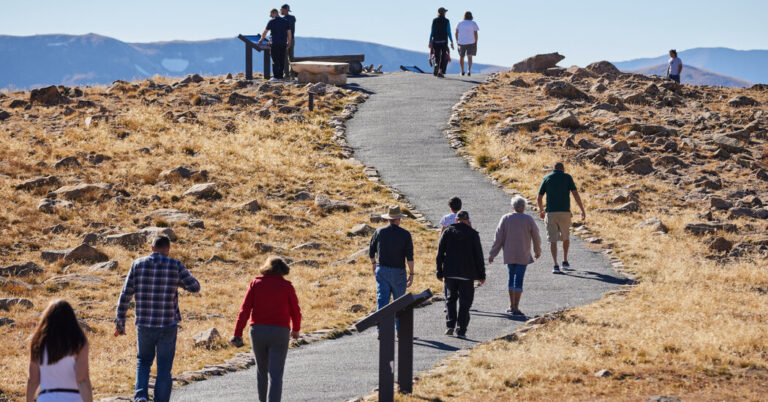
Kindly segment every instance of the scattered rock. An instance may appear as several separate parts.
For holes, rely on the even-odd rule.
[[[4,317],[0,318],[0,327],[5,326],[14,326],[15,322],[14,320],[10,318],[9,318]]]
[[[30,103],[25,100],[17,99],[14,99],[9,105],[10,108],[26,108],[29,104]]]
[[[667,233],[668,229],[659,218],[651,218],[637,224],[635,227],[640,228],[650,228],[654,232],[660,232]]]
[[[29,100],[30,104],[38,104],[48,106],[56,105],[65,101],[66,101],[66,98],[62,96],[59,92],[57,87],[52,85],[47,87],[42,88],[34,89],[30,91],[30,98]]]
[[[308,242],[294,247],[291,249],[295,251],[306,250],[314,250],[319,249],[324,247],[326,246],[322,243],[316,242]]]
[[[0,298],[0,310],[9,311],[12,307],[16,307],[21,308],[28,310],[34,308],[34,304],[31,300],[24,298]]]
[[[575,129],[580,127],[580,123],[576,116],[569,110],[562,110],[550,116],[548,120],[554,123],[558,126],[564,128]]]
[[[348,308],[348,311],[352,313],[359,313],[366,312],[368,309],[364,306],[360,304],[354,304]]]
[[[57,224],[57,225],[50,226],[43,229],[43,234],[58,234],[63,232],[67,229],[61,224]]]
[[[619,213],[626,213],[635,212],[639,210],[639,206],[637,202],[631,201],[620,206],[615,208],[605,209],[599,209],[600,212]]]
[[[15,264],[0,268],[0,276],[12,276],[23,277],[40,274],[44,272],[43,269],[33,262],[29,262],[22,264]]]
[[[86,244],[82,244],[74,248],[62,250],[56,250],[44,251],[41,253],[41,257],[44,261],[53,262],[60,260],[62,260],[67,263],[80,262],[90,263],[107,261],[110,258],[105,254],[93,247]]]
[[[216,328],[211,328],[197,334],[193,337],[194,347],[199,348],[210,348],[216,344],[217,342],[221,340],[221,336]]]
[[[54,213],[56,209],[63,208],[74,208],[74,204],[68,201],[59,200],[55,199],[48,199],[46,198],[39,201],[38,206],[38,210],[45,213]]]
[[[539,119],[533,118],[517,121],[512,117],[510,117],[501,122],[495,127],[500,135],[504,135],[524,129],[528,131],[533,131],[538,130],[539,126],[544,123],[547,119]]]
[[[717,252],[726,253],[730,251],[733,247],[733,243],[725,238],[720,236],[712,240],[708,245],[709,249]]]
[[[651,173],[655,170],[652,165],[650,158],[646,157],[640,157],[635,159],[630,162],[625,166],[625,170],[630,173],[634,173],[640,175],[647,175]]]
[[[606,369],[604,369],[597,371],[595,374],[594,373],[595,377],[599,377],[603,378],[612,376],[612,372],[611,371]]]
[[[511,71],[520,73],[525,72],[533,72],[542,73],[549,68],[555,67],[558,62],[562,61],[566,57],[556,53],[543,54],[535,55],[515,64]]]
[[[586,94],[568,82],[562,81],[555,81],[548,83],[543,87],[542,91],[543,95],[562,98],[581,100],[587,100],[590,98]]]
[[[179,166],[172,169],[162,171],[159,175],[159,178],[163,180],[169,181],[181,179],[197,179],[195,178],[204,179],[208,179],[208,172],[204,170],[200,171],[189,169],[183,166]]]
[[[586,70],[598,75],[607,75],[611,76],[620,75],[622,72],[611,63],[607,61],[599,61],[590,64],[586,66]]]
[[[710,206],[712,209],[719,210],[727,210],[733,207],[732,203],[720,198],[716,197],[712,197],[711,199],[710,197]]]
[[[95,264],[86,269],[90,272],[95,272],[114,271],[118,266],[118,261],[117,261],[111,260],[113,261],[109,261]]]
[[[713,144],[718,147],[730,153],[741,153],[746,151],[744,147],[740,141],[734,138],[729,137],[727,134],[717,134],[712,137]]]
[[[259,253],[267,253],[271,252],[276,249],[273,245],[261,242],[255,242],[253,245],[254,250]]]
[[[631,151],[631,147],[630,146],[626,140],[620,140],[610,146],[611,151],[618,152]]]
[[[217,187],[216,183],[204,183],[200,184],[196,184],[183,193],[184,198],[189,196],[194,197],[200,199],[205,199],[212,200],[221,199],[222,195],[217,191]]]
[[[735,207],[729,209],[728,219],[736,219],[742,217],[757,218],[758,216],[755,210],[745,207]]]
[[[360,224],[353,227],[348,231],[348,235],[353,236],[366,236],[372,234],[375,230],[375,228],[363,223],[364,224]]]
[[[26,180],[18,184],[14,188],[17,190],[23,190],[28,191],[42,187],[53,186],[59,185],[59,179],[55,176],[42,176]]]
[[[352,209],[352,205],[343,201],[333,200],[319,193],[315,198],[314,205],[325,212],[342,211],[348,212]]]
[[[75,274],[70,274],[61,276],[53,277],[43,282],[48,285],[52,285],[58,288],[62,288],[70,286],[75,284],[84,285],[98,285],[103,283],[103,280],[98,277],[93,275]]]
[[[67,168],[77,167],[81,167],[81,165],[77,158],[73,156],[69,156],[62,159],[58,161],[54,164],[54,168],[58,169]]]
[[[22,292],[32,290],[32,286],[28,284],[21,281],[11,280],[0,276],[0,290],[12,293],[18,292]]]
[[[230,105],[239,105],[244,106],[256,104],[257,100],[253,97],[242,95],[238,93],[234,92],[228,96],[227,103]]]
[[[112,188],[112,184],[98,183],[93,184],[89,183],[81,183],[81,184],[70,186],[63,186],[53,192],[55,194],[69,200],[78,200],[88,196],[98,198],[102,195],[107,194]]]
[[[752,98],[743,95],[739,95],[732,98],[728,101],[728,105],[732,107],[736,107],[755,106],[759,105],[759,102]]]
[[[3,121],[8,119],[9,117],[10,119],[11,114],[6,111],[2,110],[0,110],[0,121]]]
[[[181,84],[198,83],[204,81],[203,77],[198,74],[190,74],[180,81]]]
[[[313,198],[311,193],[304,191],[303,191],[294,195],[292,198],[293,201],[304,201],[309,200]]]
[[[648,402],[681,402],[681,399],[671,396],[653,396],[648,399]]]
[[[175,209],[159,209],[154,211],[147,215],[147,219],[155,219],[164,221],[168,223],[186,223],[193,227],[203,227],[203,221],[194,218],[190,215]]]
[[[239,205],[238,204],[237,208],[239,211],[249,213],[255,213],[261,210],[262,208],[258,200],[252,200]]]
[[[713,233],[720,231],[731,232],[736,232],[737,228],[736,225],[728,223],[712,222],[697,222],[693,223],[689,223],[685,225],[684,230],[695,235],[699,235]]]

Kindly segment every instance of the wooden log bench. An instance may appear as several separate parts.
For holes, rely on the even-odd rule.
[[[358,75],[362,73],[363,69],[362,63],[365,59],[364,54],[353,54],[349,55],[337,55],[321,56],[299,57],[295,57],[293,61],[296,62],[312,61],[317,62],[327,62],[348,63],[349,67],[348,74],[354,75]]]
[[[336,62],[312,61],[291,62],[291,67],[298,75],[298,79],[299,83],[316,83],[321,82],[334,85],[345,85],[347,81],[347,73],[349,69],[349,64]]]

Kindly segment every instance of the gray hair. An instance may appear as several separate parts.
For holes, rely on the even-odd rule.
[[[521,196],[517,196],[513,197],[511,201],[511,204],[514,210],[520,212],[524,210],[527,204],[527,202],[525,198]]]

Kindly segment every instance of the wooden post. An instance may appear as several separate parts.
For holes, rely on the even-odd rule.
[[[247,80],[253,80],[253,65],[252,48],[249,44],[245,44],[245,76]]]
[[[379,348],[379,402],[390,402],[394,401],[394,375],[395,341],[395,319],[394,310],[392,313],[384,317],[379,325],[379,332],[380,339]]]
[[[413,305],[401,311],[398,317],[399,332],[398,341],[398,381],[400,393],[412,393],[413,385],[413,347],[414,307]]]
[[[264,55],[264,79],[268,81],[271,77],[271,50],[269,49],[264,49],[263,53]]]
[[[311,92],[307,95],[309,96],[308,103],[308,107],[309,111],[313,111],[314,107],[314,93]]]

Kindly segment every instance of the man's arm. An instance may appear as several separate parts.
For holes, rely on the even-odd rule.
[[[541,219],[544,219],[545,215],[545,210],[543,202],[544,195],[543,194],[539,194],[537,198],[537,203],[539,211],[539,215]]]
[[[584,220],[586,219],[585,209],[584,209],[582,201],[578,192],[575,188],[572,192],[574,198],[581,211],[581,219]]]
[[[115,321],[116,327],[116,331],[115,335],[122,335],[124,334],[126,315],[132,298],[135,293],[135,262],[131,267],[125,281],[118,301],[118,305],[116,309],[116,317]]]
[[[446,29],[447,35],[451,43],[451,47],[453,50],[454,46],[454,43],[453,38],[451,32],[450,21],[448,21],[447,24],[447,31]]]
[[[405,254],[407,263],[409,270],[409,274],[408,278],[407,287],[409,287],[412,285],[414,276],[414,255],[413,242],[410,233],[407,233],[408,237],[407,239],[406,246]]]
[[[682,71],[683,67],[683,65],[682,61],[680,61],[678,70],[677,75],[680,75]]]
[[[669,77],[671,70],[671,64],[668,64],[668,66],[666,70],[666,76]]]
[[[257,44],[259,45],[263,42],[266,37],[267,34],[269,30],[269,28],[268,28],[264,30],[260,38],[260,39]]]
[[[483,253],[482,246],[480,239],[479,233],[475,233],[473,244],[473,250],[475,259],[478,266],[479,281],[484,284],[486,277],[485,270],[485,266]]]
[[[541,247],[541,239],[538,227],[534,220],[530,218],[530,233],[533,244],[534,252],[536,260],[540,257],[542,252]]]
[[[200,291],[200,285],[198,281],[191,275],[187,269],[183,264],[179,262],[179,268],[178,266],[180,280],[179,285],[185,290],[190,292],[195,293]]]
[[[436,259],[436,275],[437,279],[442,280],[443,278],[443,268],[445,256],[446,243],[444,231],[440,237],[439,241],[437,254]]]
[[[478,41],[478,31],[476,30],[474,31],[474,35],[475,43],[479,42]]]
[[[287,47],[290,47],[291,44],[293,39],[292,32],[290,29],[287,32]]]
[[[372,266],[372,270],[375,276],[376,264],[376,256],[378,245],[378,230],[372,236],[369,245],[369,256]]]

